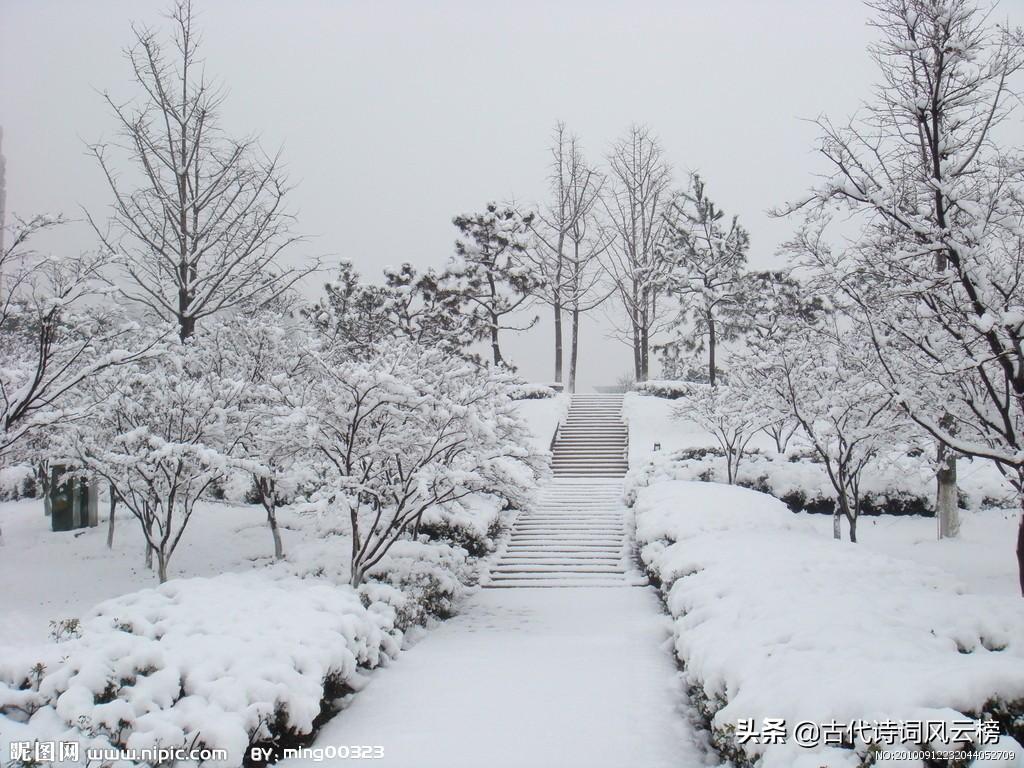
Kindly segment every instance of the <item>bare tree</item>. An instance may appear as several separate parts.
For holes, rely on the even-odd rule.
[[[104,94],[121,131],[118,144],[97,143],[90,148],[103,171],[114,198],[110,222],[103,228],[90,216],[90,221],[123,273],[116,284],[126,299],[141,305],[161,319],[176,321],[182,340],[193,335],[196,321],[229,307],[262,302],[281,293],[316,267],[297,270],[282,267],[277,261],[281,251],[298,239],[288,231],[292,218],[283,207],[288,190],[278,156],[266,157],[253,139],[234,140],[223,133],[218,123],[223,93],[207,79],[199,55],[199,41],[190,0],[177,0],[170,14],[174,42],[166,48],[152,30],[134,26],[135,45],[126,53],[142,98],[123,104]],[[131,190],[123,180],[112,154],[123,155],[142,184]]]
[[[639,382],[648,379],[651,341],[653,335],[666,324],[657,315],[658,300],[663,291],[669,261],[660,247],[665,227],[665,210],[668,204],[671,173],[658,142],[646,127],[635,125],[613,147],[609,156],[610,180],[602,199],[616,236],[604,259],[613,289],[625,317],[625,322],[615,326],[620,338],[633,349],[634,375]]]
[[[556,124],[551,150],[550,202],[536,214],[530,225],[535,240],[527,254],[542,279],[535,295],[552,307],[554,323],[554,381],[563,382],[563,313],[568,310],[571,321],[571,346],[568,390],[574,393],[578,356],[580,314],[598,307],[610,295],[603,283],[604,270],[599,258],[608,247],[608,239],[597,217],[597,206],[604,180],[600,174],[586,163],[577,137],[568,133],[564,123]]]
[[[843,127],[821,119],[821,152],[833,166],[833,175],[804,202],[821,211],[840,201],[861,216],[865,226],[858,273],[875,276],[876,295],[855,297],[881,332],[908,340],[907,353],[917,347],[915,364],[887,359],[894,346],[877,344],[887,371],[908,373],[919,384],[924,370],[943,370],[948,394],[912,404],[911,416],[939,442],[936,509],[940,538],[957,534],[956,452],[988,456],[994,443],[1007,450],[1002,455],[1016,455],[1019,435],[1013,418],[990,420],[990,411],[1010,413],[1024,397],[1021,327],[989,323],[1020,300],[1013,259],[1000,254],[1000,230],[1014,229],[1007,203],[1020,196],[1019,160],[998,146],[994,132],[1019,99],[1010,84],[1024,64],[1022,33],[989,23],[989,12],[971,0],[878,0],[870,3],[881,39],[870,49],[883,81],[865,116]],[[1022,517],[1018,556],[1024,592],[1024,521]],[[985,449],[957,433],[985,434]],[[955,413],[957,401],[975,415],[964,420]],[[1024,472],[1024,465],[1013,459],[1003,465]],[[936,355],[940,337],[951,345]],[[893,381],[899,390],[907,381]]]

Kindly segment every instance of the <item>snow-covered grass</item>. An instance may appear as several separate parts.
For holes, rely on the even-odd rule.
[[[464,548],[426,537],[398,542],[357,591],[347,585],[350,539],[331,519],[281,510],[286,560],[275,563],[262,507],[205,503],[197,510],[175,563],[175,578],[155,590],[156,575],[142,569],[143,543],[133,518],[120,519],[113,551],[105,548],[105,526],[68,533],[51,533],[40,501],[19,501],[0,505],[6,540],[0,564],[0,578],[20,588],[2,591],[0,606],[7,618],[0,641],[0,740],[70,738],[140,748],[160,742],[166,747],[198,743],[229,749],[231,765],[239,765],[249,740],[282,746],[311,732],[337,697],[362,685],[360,673],[396,654],[408,629],[453,614],[458,600],[476,577],[475,562]],[[452,530],[490,531],[500,511],[496,498],[478,497],[437,517],[449,516]],[[53,620],[78,629],[82,635],[59,643],[44,641]]]
[[[738,743],[733,732],[739,718],[785,718],[790,728],[799,721],[956,720],[979,715],[997,699],[1019,708],[1024,697],[1024,620],[1008,545],[1017,524],[1014,513],[993,511],[965,513],[961,540],[937,542],[919,518],[873,518],[859,545],[832,540],[827,520],[819,516],[791,513],[779,500],[751,490],[712,483],[667,480],[639,490],[635,505],[638,543],[647,569],[660,580],[669,611],[675,621],[675,649],[697,703],[704,707],[720,750],[741,759],[761,758],[763,768],[799,765],[856,766],[867,749],[801,748],[792,742],[770,746]]]

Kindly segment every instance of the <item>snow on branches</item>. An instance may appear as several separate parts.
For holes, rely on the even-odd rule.
[[[315,438],[325,482],[313,505],[329,514],[346,516],[351,533],[350,580],[358,586],[368,570],[381,561],[395,542],[416,532],[422,516],[429,507],[459,500],[473,493],[492,493],[517,506],[524,504],[535,481],[536,466],[524,424],[517,415],[509,395],[511,382],[502,374],[453,359],[438,350],[399,342],[382,345],[368,361],[356,361],[325,355],[319,358]]]

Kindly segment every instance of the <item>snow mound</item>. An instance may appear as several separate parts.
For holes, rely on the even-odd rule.
[[[355,590],[263,571],[178,580],[101,603],[82,624],[81,636],[50,646],[0,650],[0,714],[0,738],[74,739],[95,747],[122,746],[135,749],[199,745],[228,750],[228,765],[240,765],[247,746],[272,736],[268,726],[294,734],[311,733],[325,699],[359,687],[362,670],[374,668],[398,653],[401,637],[393,627],[394,611],[387,605],[372,603],[367,608]]]

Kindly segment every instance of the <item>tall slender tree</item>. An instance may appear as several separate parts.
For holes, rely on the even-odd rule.
[[[554,381],[563,382],[564,352],[563,335],[563,316],[568,310],[571,326],[571,343],[568,391],[575,391],[579,341],[580,315],[599,306],[609,295],[604,283],[600,257],[607,248],[608,240],[598,216],[598,204],[604,178],[586,163],[578,138],[568,132],[563,122],[556,125],[551,150],[550,199],[547,205],[540,208],[531,223],[532,243],[527,255],[541,277],[536,296],[552,307],[554,324]]]
[[[663,296],[669,261],[661,246],[666,224],[666,210],[670,200],[671,173],[658,141],[645,126],[633,125],[613,147],[608,158],[610,173],[602,200],[615,236],[604,258],[612,288],[621,310],[615,328],[619,338],[629,344],[633,351],[634,375],[638,381],[646,380],[649,374],[652,337],[665,326],[667,319],[658,316],[658,303]]]
[[[291,217],[284,208],[288,187],[277,156],[267,157],[252,138],[231,139],[220,126],[221,91],[207,79],[201,59],[191,0],[176,0],[169,16],[173,30],[170,46],[163,44],[155,30],[134,26],[135,43],[127,55],[140,96],[124,104],[104,94],[119,128],[120,140],[111,144],[99,143],[90,146],[113,195],[112,213],[106,225],[88,216],[107,251],[121,270],[113,282],[126,300],[141,305],[159,319],[175,321],[182,340],[193,335],[197,321],[226,308],[257,303],[280,294],[316,266],[297,269],[283,267],[277,257],[299,238],[290,233]],[[130,187],[127,178],[141,180],[137,187]]]
[[[724,212],[706,194],[705,181],[697,174],[692,174],[688,191],[677,194],[673,201],[668,219],[664,248],[672,265],[668,283],[671,291],[681,302],[680,326],[686,328],[685,338],[676,342],[706,355],[707,380],[712,387],[716,385],[718,362],[716,356],[720,339],[732,337],[737,326],[727,323],[726,307],[736,303],[747,258],[749,236],[736,217],[726,220]]]

